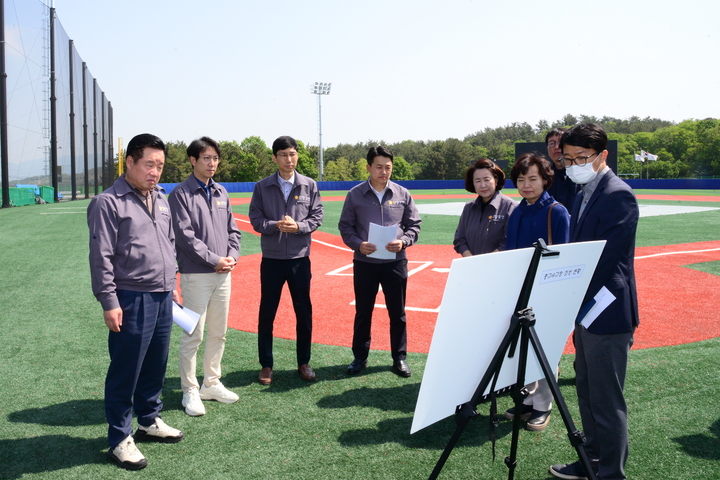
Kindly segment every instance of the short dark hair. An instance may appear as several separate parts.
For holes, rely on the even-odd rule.
[[[152,134],[145,133],[137,135],[131,139],[126,148],[126,158],[132,158],[134,163],[142,157],[145,148],[150,148],[160,150],[165,154],[167,153],[165,143],[158,137]]]
[[[606,150],[608,141],[607,135],[604,130],[600,125],[592,123],[581,123],[572,128],[564,133],[560,142],[560,148],[567,145],[591,149],[598,153]]]
[[[394,156],[390,150],[386,147],[382,145],[378,145],[380,146],[370,148],[367,155],[367,164],[372,165],[375,157],[380,156],[389,158],[391,161],[391,163],[394,162]]]
[[[492,173],[496,180],[496,191],[500,191],[504,185],[506,177],[504,171],[500,168],[492,161],[486,158],[475,161],[475,163],[466,170],[465,177],[465,189],[472,193],[476,193],[474,185],[474,171],[481,169],[487,169]]]
[[[199,139],[193,140],[187,148],[187,153],[188,157],[192,157],[198,159],[200,154],[205,150],[209,148],[213,148],[216,152],[219,157],[221,154],[219,143],[207,136],[204,136]]]
[[[545,137],[545,144],[547,145],[550,139],[551,138],[555,136],[561,136],[568,130],[559,126],[558,128],[554,128],[547,132],[546,136]]]
[[[273,156],[276,156],[277,152],[290,148],[295,148],[293,149],[298,150],[298,144],[296,140],[292,137],[288,136],[280,136],[273,142],[272,147]]]
[[[532,165],[536,165],[539,173],[543,179],[547,182],[544,186],[544,190],[548,190],[553,183],[554,173],[550,162],[538,152],[529,152],[521,155],[516,161],[511,170],[511,179],[517,188],[517,182],[519,175],[526,175]]]

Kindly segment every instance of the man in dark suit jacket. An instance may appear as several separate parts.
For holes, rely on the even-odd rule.
[[[595,124],[580,124],[564,133],[561,140],[562,156],[569,179],[583,187],[575,200],[571,214],[570,242],[606,240],[606,244],[589,286],[578,317],[579,322],[593,303],[597,293],[608,292],[616,297],[591,324],[576,324],[574,336],[576,351],[576,386],[580,411],[586,440],[585,447],[596,475],[603,480],[626,478],[625,469],[628,453],[627,408],[623,392],[629,351],[633,341],[633,334],[639,322],[634,266],[635,239],[639,213],[637,201],[631,188],[614,174],[606,164],[607,153],[607,136],[602,128]],[[579,462],[552,466],[549,472],[557,477],[567,479],[583,479],[587,476]]]

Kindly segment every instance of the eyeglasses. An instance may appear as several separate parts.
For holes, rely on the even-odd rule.
[[[203,162],[208,163],[215,162],[215,163],[219,162],[219,157],[217,156],[203,156],[201,157],[200,157]]]
[[[578,166],[583,166],[587,164],[589,159],[594,156],[596,157],[600,155],[601,152],[599,153],[592,154],[588,156],[580,156],[573,158],[566,157],[562,157],[559,159],[563,164],[566,167],[572,166],[574,164]]]
[[[295,158],[299,155],[298,154],[297,152],[291,152],[289,153],[283,152],[277,154],[277,157],[279,157],[283,159],[290,158]]]
[[[558,141],[553,141],[555,140],[548,142],[547,146],[554,148],[555,147],[559,146],[560,142]]]

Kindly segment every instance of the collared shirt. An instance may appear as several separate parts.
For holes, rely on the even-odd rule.
[[[306,257],[310,254],[311,234],[322,224],[323,214],[323,208],[320,195],[315,181],[295,171],[293,180],[294,184],[286,199],[283,199],[284,194],[279,174],[273,174],[261,180],[255,184],[249,210],[249,219],[255,231],[261,234],[261,246],[263,258],[267,258],[285,260]],[[298,225],[298,232],[289,234],[279,231],[276,223],[286,215],[292,217]]]
[[[278,182],[283,192],[284,198],[287,203],[287,201],[289,196],[294,186],[295,180],[295,174],[294,171],[290,179],[286,180],[281,176],[279,172],[277,174],[278,178]]]
[[[208,202],[211,202],[212,198],[212,194],[211,187],[214,183],[213,179],[211,177],[209,180],[207,184],[206,184],[195,176],[193,173],[192,175],[198,183],[205,193],[206,199],[207,197]]]
[[[368,240],[370,223],[374,223],[383,226],[398,225],[397,239],[404,240],[407,246],[413,245],[417,240],[420,229],[421,219],[414,202],[408,190],[395,182],[388,181],[382,201],[378,201],[376,192],[371,186],[369,182],[363,182],[351,189],[346,196],[338,226],[344,243],[354,251],[354,259],[372,263],[386,263],[406,259],[406,253],[404,249],[397,253],[395,260],[383,260],[369,257],[359,252],[359,248],[362,243]]]
[[[143,200],[143,195],[138,195],[123,176],[118,178],[112,186],[92,199],[88,207],[87,216],[90,236],[89,257],[93,292],[105,311],[119,308],[116,290],[126,290],[140,292],[167,292],[173,290],[176,282],[175,241],[169,205],[160,186],[156,186],[150,191],[152,211],[148,210]]]
[[[227,192],[221,184],[211,181],[208,186],[211,196],[209,203],[204,192],[206,185],[191,174],[186,180],[175,187],[168,198],[170,205],[176,239],[177,261],[179,270],[182,274],[207,273],[214,273],[220,258],[229,256],[238,260],[241,240],[241,233],[237,227]]]
[[[581,216],[587,204],[592,196],[598,185],[603,176],[606,174],[609,169],[607,165],[602,169],[604,170],[599,171],[595,178],[590,182],[582,186],[583,197],[578,214],[578,220]]]
[[[518,204],[514,201],[497,190],[488,204],[483,205],[480,195],[474,200],[469,202],[464,206],[453,241],[455,251],[461,254],[469,250],[472,255],[482,254],[505,249],[506,228],[509,217]]]
[[[382,204],[382,201],[385,193],[387,189],[387,183],[386,186],[380,191],[376,190],[372,185],[372,184],[368,178],[368,182],[372,190],[375,194],[378,199],[379,203]]]

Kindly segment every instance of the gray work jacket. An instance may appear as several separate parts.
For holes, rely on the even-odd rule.
[[[310,255],[311,233],[317,229],[322,223],[324,211],[316,182],[310,178],[295,172],[294,185],[286,202],[276,173],[256,182],[251,200],[249,211],[249,218],[254,230],[261,234],[262,257],[273,259],[292,259],[305,257]],[[286,215],[292,217],[298,225],[299,231],[295,233],[284,233],[277,229],[276,223]]]
[[[143,292],[166,292],[175,290],[177,269],[175,261],[174,234],[171,224],[170,208],[161,188],[157,185],[151,193],[153,197],[153,212],[150,212],[124,177],[119,177],[111,187],[93,198],[88,206],[87,217],[90,237],[89,256],[92,290],[105,312],[119,307],[116,290],[125,290]]]
[[[505,250],[507,222],[517,203],[497,190],[490,202],[482,210],[482,200],[480,196],[465,205],[456,230],[453,243],[455,251],[460,254],[468,250],[474,255],[489,253],[498,250]]]
[[[213,182],[209,185],[210,193],[210,200],[196,177],[191,174],[186,180],[175,187],[168,197],[173,221],[173,227],[176,239],[177,260],[180,273],[213,273],[221,257],[229,256],[238,259],[240,249],[241,235],[233,215],[227,191],[220,184]]]
[[[416,206],[408,190],[396,183],[389,181],[381,204],[370,183],[366,181],[352,188],[346,196],[338,226],[344,243],[355,252],[353,259],[373,263],[388,263],[406,258],[406,251],[402,250],[396,254],[396,260],[370,258],[358,251],[361,243],[368,241],[370,222],[383,226],[398,225],[397,239],[404,240],[409,247],[417,241],[420,229],[421,220]],[[376,248],[385,248],[379,244]]]

